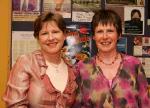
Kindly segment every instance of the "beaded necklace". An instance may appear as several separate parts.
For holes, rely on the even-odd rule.
[[[120,54],[117,53],[114,59],[111,63],[107,63],[102,60],[99,56],[98,54],[97,56],[97,60],[98,58],[99,62],[103,63],[105,65],[113,65],[118,58],[118,55]]]

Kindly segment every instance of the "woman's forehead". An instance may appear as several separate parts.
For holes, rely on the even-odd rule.
[[[104,22],[106,23],[102,22],[99,22],[97,26],[114,26],[114,23],[112,22]]]
[[[42,25],[42,27],[50,27],[48,26],[58,27],[57,23],[54,21],[46,21],[48,22],[44,22]]]

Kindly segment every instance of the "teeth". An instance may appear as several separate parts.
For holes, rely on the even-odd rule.
[[[107,45],[111,44],[111,42],[101,42],[102,45]]]
[[[47,44],[48,46],[52,45],[56,45],[56,43],[49,43]]]

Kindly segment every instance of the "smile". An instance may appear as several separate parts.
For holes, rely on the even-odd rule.
[[[113,42],[108,42],[110,41],[106,42],[100,42],[101,45],[109,45]]]

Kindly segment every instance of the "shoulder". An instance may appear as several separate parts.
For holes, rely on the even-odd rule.
[[[95,57],[90,57],[92,58],[88,58],[84,60],[80,60],[77,64],[78,65],[83,65],[94,64],[95,62]]]
[[[81,60],[75,65],[75,69],[76,68],[78,72],[83,73],[85,73],[89,71],[90,70],[95,70],[96,66],[95,57],[91,57],[93,58],[89,58],[85,60]]]
[[[33,59],[35,59],[39,58],[39,60],[41,56],[42,58],[42,55],[40,51],[41,50],[37,50],[35,51],[34,51],[30,53],[20,55],[17,59],[16,62],[16,63],[20,62],[18,63],[26,63],[30,64],[31,63]],[[39,57],[38,58],[38,56],[39,56]]]
[[[140,60],[136,57],[130,55],[122,54],[123,60],[124,63],[131,64],[141,64]]]

